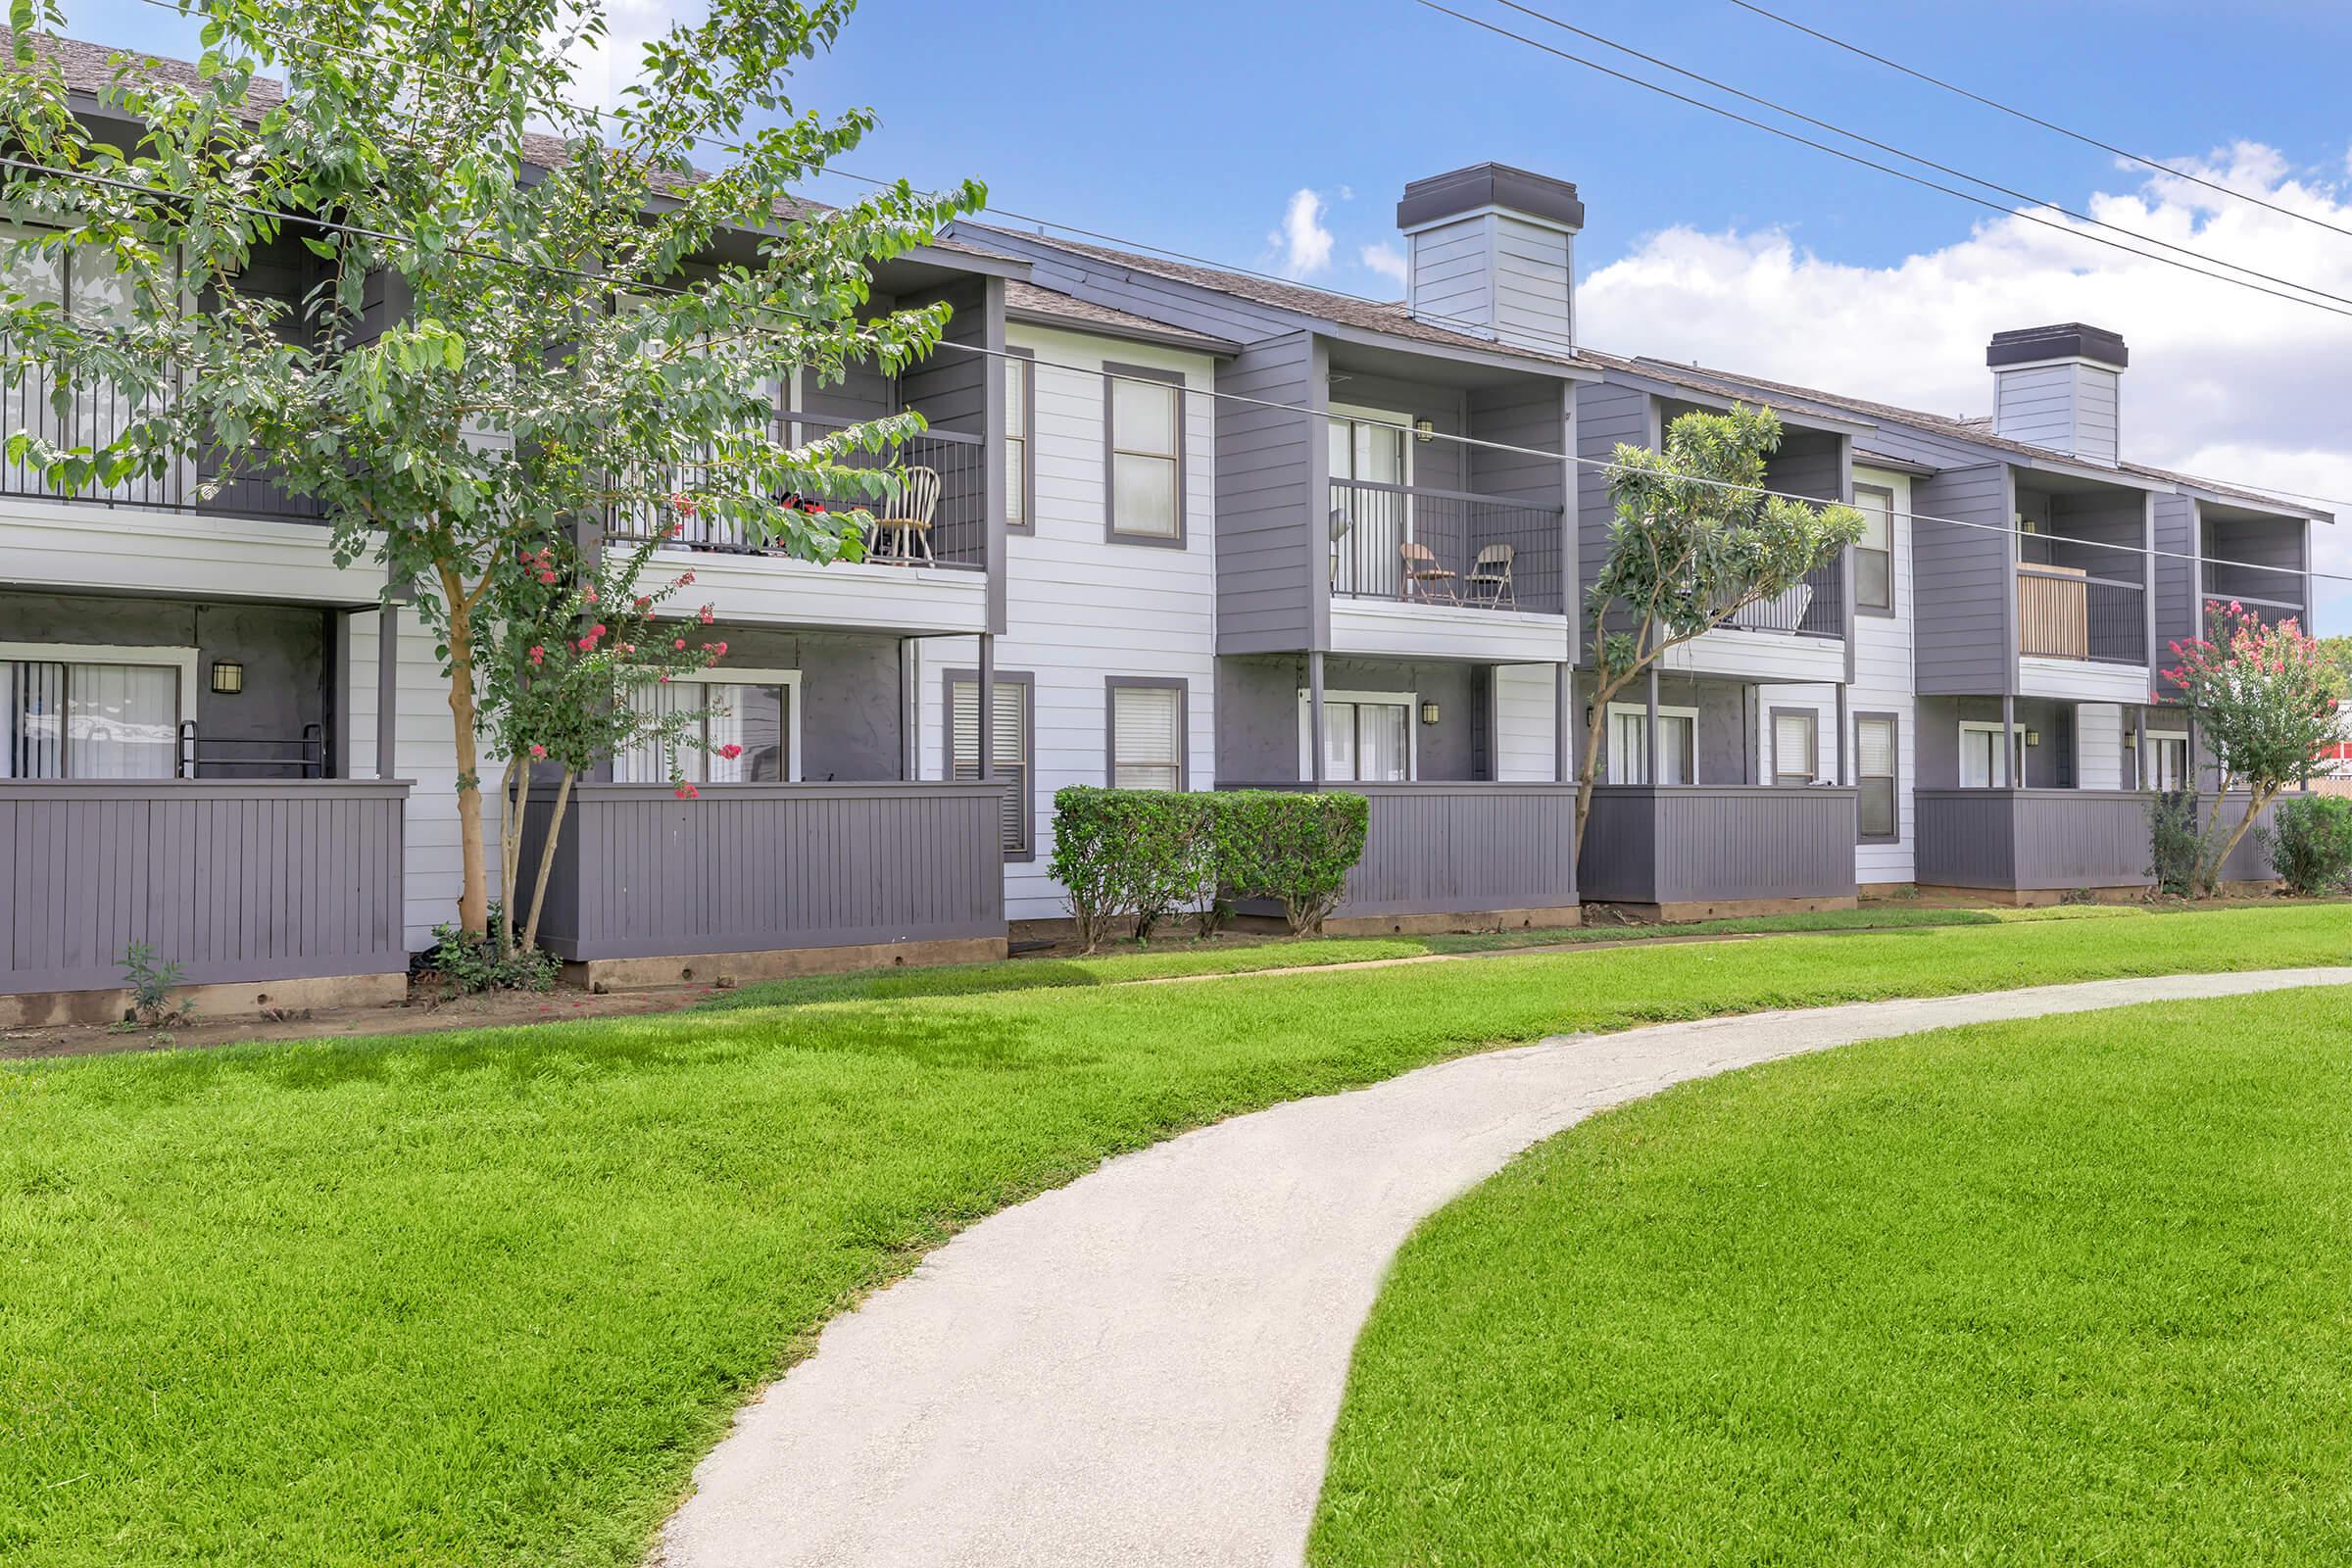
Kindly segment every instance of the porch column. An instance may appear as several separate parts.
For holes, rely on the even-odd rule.
[[[1658,715],[1659,700],[1657,667],[1654,662],[1647,668],[1645,695],[1646,700],[1643,777],[1645,782],[1653,786],[1660,782],[1658,757]]]
[[[375,755],[377,779],[396,778],[397,703],[398,699],[397,661],[400,605],[386,601],[378,610],[377,665],[377,706]]]
[[[978,778],[985,783],[995,778],[994,738],[995,704],[994,700],[995,670],[994,633],[982,632],[978,638],[977,711],[979,735]]]
[[[2141,707],[2134,710],[2133,778],[2132,788],[2145,788],[2148,782],[2146,717],[2145,708]]]
[[[1850,727],[1850,688],[1841,682],[1837,688],[1836,706],[1837,745],[1835,751],[1836,781],[1839,787],[1851,786],[1853,782],[1849,772]]]
[[[1308,654],[1310,782],[1318,791],[1326,784],[1324,687],[1324,654],[1318,650],[1310,650]]]
[[[2014,703],[2014,695],[2004,693],[2002,700],[2002,711],[2004,758],[2004,771],[2008,774],[2007,786],[2014,789],[2023,787],[2023,760],[2017,747]]]
[[[1573,773],[1570,732],[1572,720],[1573,693],[1573,666],[1565,662],[1555,665],[1555,780],[1563,784],[1570,781]]]
[[[900,763],[902,780],[918,781],[920,774],[919,715],[919,667],[916,657],[918,645],[913,639],[902,637],[897,641],[897,662],[899,682],[899,703],[902,739]],[[952,713],[947,718],[952,727]]]

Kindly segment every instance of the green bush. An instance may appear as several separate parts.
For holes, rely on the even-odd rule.
[[[2162,895],[2185,898],[2193,895],[2196,869],[2203,848],[2197,817],[2197,798],[2191,790],[2159,793],[2149,804],[2152,861],[2149,871]]]
[[[2271,852],[2275,869],[2290,891],[2305,896],[2336,892],[2352,880],[2352,799],[2318,795],[2285,800],[2277,808]]]
[[[1212,934],[1233,899],[1256,897],[1281,902],[1295,933],[1317,931],[1343,892],[1347,874],[1362,854],[1369,808],[1361,797],[1272,791],[1184,793],[1071,786],[1056,792],[1053,873],[1063,888],[1081,946],[1092,953],[1121,918],[1132,917],[1139,941],[1180,909],[1193,908],[1201,935]]]
[[[544,993],[553,989],[561,966],[554,955],[538,948],[501,952],[498,934],[501,928],[500,904],[493,900],[489,906],[489,935],[469,933],[452,922],[435,925],[434,946],[426,956],[425,965],[459,994],[469,995],[494,990],[518,990]]]

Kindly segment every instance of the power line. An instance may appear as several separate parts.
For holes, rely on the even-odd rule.
[[[1938,88],[2098,150],[2160,172],[2350,238],[2352,229],[2121,147],[1975,91],[1745,0],[1729,0],[1732,5]]]
[[[1991,200],[1831,145],[1615,69],[1432,0],[1411,0],[1415,4],[1542,52],[1792,142],[1988,210],[2149,261],[2340,317],[2352,318],[2352,310],[2146,251],[2031,213],[2017,211]]]
[[[1507,9],[1735,97],[1912,163],[1984,187],[2015,200],[2060,213],[2069,219],[2264,280],[2352,306],[2352,297],[2309,285],[2106,220],[1931,159],[1686,68],[1567,22],[1518,0],[1493,0]]]

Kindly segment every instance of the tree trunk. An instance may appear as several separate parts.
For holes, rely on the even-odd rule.
[[[2278,793],[2278,785],[2265,790],[2256,790],[2249,795],[2249,803],[2243,817],[2220,848],[2200,869],[2198,878],[2200,895],[2211,896],[2219,890],[2222,870],[2262,810]],[[2217,794],[2216,812],[2221,811],[2226,796]]]
[[[551,873],[555,851],[560,838],[575,775],[567,766],[564,771],[544,841],[535,877],[530,907],[522,942],[523,952],[535,948],[536,936],[544,906],[544,895]]]
[[[448,701],[452,713],[458,772],[457,799],[462,857],[462,879],[458,923],[466,932],[488,936],[486,873],[482,829],[482,806],[476,738],[477,703],[474,681],[473,629],[464,582],[454,567],[444,564],[438,569],[446,610],[450,667]]]
[[[1582,866],[1586,831],[1597,776],[1597,768],[1601,753],[1600,740],[1605,731],[1606,713],[1605,699],[1593,704],[1593,717],[1586,726],[1586,738],[1577,772],[1578,787],[1575,805],[1574,831],[1575,864]]]
[[[502,888],[507,892],[500,905],[499,952],[504,955],[514,953],[515,902],[514,891],[519,883],[523,823],[531,780],[531,768],[519,757],[508,759],[499,799],[502,808],[501,834]]]

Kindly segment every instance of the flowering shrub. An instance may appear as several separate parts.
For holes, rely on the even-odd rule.
[[[2209,635],[2170,645],[2179,664],[2161,672],[2195,718],[2200,736],[2219,772],[2223,798],[2244,791],[2248,798],[2244,815],[2225,831],[2229,811],[2218,806],[2200,837],[2192,884],[2198,895],[2210,894],[2218,884],[2221,868],[2266,808],[2283,789],[2309,781],[2328,749],[2342,739],[2336,707],[2342,677],[2293,617],[2270,626],[2238,602],[2206,604]]]
[[[2312,796],[2283,802],[2276,814],[2272,854],[2275,868],[2288,889],[2298,895],[2315,896],[2339,891],[2352,881],[2352,800],[2331,796]]]

